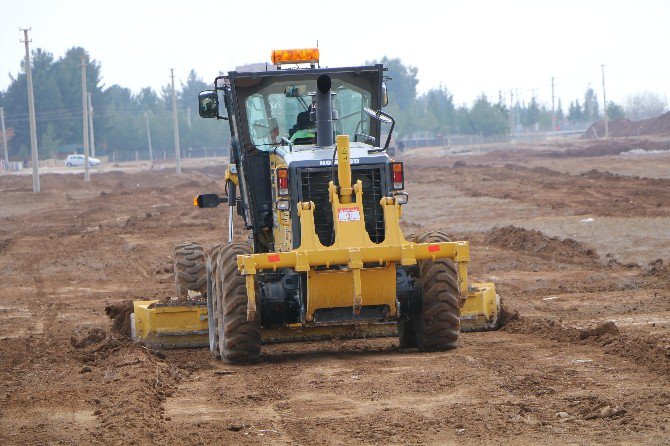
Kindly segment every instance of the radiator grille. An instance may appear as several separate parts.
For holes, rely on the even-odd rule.
[[[332,245],[334,241],[333,219],[330,203],[328,199],[328,184],[333,177],[332,168],[308,168],[300,170],[300,201],[313,201],[315,205],[314,217],[316,232],[321,243],[326,246]],[[370,167],[352,167],[352,184],[361,179],[363,187],[363,199],[365,226],[371,240],[376,243],[384,241],[384,223],[382,209],[380,201],[383,196],[383,189],[384,185],[381,166],[372,166]],[[336,172],[334,178],[335,184],[338,184]]]

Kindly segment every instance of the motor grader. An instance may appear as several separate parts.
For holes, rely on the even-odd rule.
[[[403,207],[408,205],[403,163],[390,158],[387,151],[395,123],[394,118],[381,110],[388,103],[385,68],[381,65],[334,68],[320,68],[318,49],[273,51],[273,69],[257,72],[232,72],[215,78],[213,90],[199,93],[199,116],[228,121],[231,138],[230,161],[225,174],[225,197],[212,193],[196,196],[193,204],[203,209],[228,204],[228,242],[214,247],[207,256],[200,245],[191,241],[175,247],[175,286],[180,299],[171,302],[135,301],[132,328],[135,339],[155,347],[197,346],[208,343],[213,355],[231,364],[258,360],[262,343],[311,339],[398,335],[401,347],[438,350],[456,348],[460,332],[497,329],[501,302],[492,283],[468,283],[469,244],[465,241],[451,241],[443,232],[431,231],[405,237],[399,223]],[[233,214],[239,215],[249,233],[249,242],[233,242]]]

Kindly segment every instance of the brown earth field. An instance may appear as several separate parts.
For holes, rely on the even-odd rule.
[[[670,153],[626,155],[606,150],[590,155],[577,145],[573,156],[563,143],[501,148],[489,152],[455,154],[440,148],[418,149],[397,157],[405,162],[409,200],[403,211],[405,233],[439,228],[471,243],[470,277],[496,283],[505,305],[505,324],[498,332],[462,333],[459,347],[453,351],[425,353],[400,348],[397,338],[264,345],[260,363],[234,367],[213,359],[208,349],[154,351],[133,343],[115,329],[105,311],[132,299],[169,297],[173,292],[171,249],[184,240],[199,240],[207,249],[227,237],[227,209],[198,210],[192,206],[192,196],[202,192],[222,192],[225,161],[191,162],[179,178],[170,170],[113,170],[94,172],[88,185],[79,173],[42,175],[42,194],[32,194],[30,176],[0,175],[0,445],[38,445],[385,444],[670,444]],[[242,241],[247,236],[238,228],[235,236]]]

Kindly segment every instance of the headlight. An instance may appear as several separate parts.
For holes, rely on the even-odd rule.
[[[408,201],[408,194],[404,192],[400,193],[396,193],[394,196],[396,200],[396,201],[399,205],[403,205],[407,203]]]
[[[286,211],[290,209],[290,202],[287,200],[277,200],[276,205],[277,203],[277,209],[282,211]]]

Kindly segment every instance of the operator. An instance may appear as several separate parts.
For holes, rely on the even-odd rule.
[[[310,128],[310,114],[311,106],[308,110],[298,113],[296,125],[290,130],[290,142],[297,144],[314,144],[315,142],[316,134],[313,128]]]

